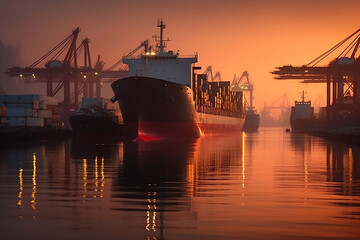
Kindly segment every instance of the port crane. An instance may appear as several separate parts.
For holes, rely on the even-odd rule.
[[[63,101],[59,104],[65,115],[69,115],[72,109],[78,109],[79,97],[82,92],[84,97],[94,97],[94,83],[96,87],[95,94],[96,98],[101,96],[101,89],[102,79],[116,79],[128,76],[128,71],[123,70],[113,71],[103,71],[104,64],[99,57],[97,62],[92,66],[90,55],[89,39],[85,38],[78,47],[77,40],[81,28],[75,28],[71,34],[61,41],[54,47],[35,61],[30,66],[22,68],[18,67],[13,67],[8,69],[4,73],[12,77],[17,77],[22,81],[26,83],[41,82],[46,82],[46,96],[53,96],[58,95],[62,89]],[[78,58],[83,54],[83,62],[81,66]],[[38,67],[45,62],[45,67]]]
[[[246,101],[247,109],[252,111],[254,110],[253,103],[253,92],[254,88],[252,83],[250,83],[249,75],[247,71],[244,71],[240,77],[238,79],[236,75],[237,74],[235,74],[231,84],[231,90],[234,91],[248,91],[250,96],[249,97],[249,102],[245,99]]]
[[[272,116],[272,110],[280,110],[279,121],[281,123],[287,122],[289,116],[290,118],[290,106],[287,95],[285,92],[284,94],[274,101],[272,104],[268,105],[264,101],[264,106],[260,113],[262,121],[266,124],[266,122],[273,121],[275,121],[274,120]]]
[[[214,74],[216,75],[213,75],[212,67],[213,66],[209,65],[202,74],[209,75],[210,75],[210,78],[212,82],[216,81],[218,79],[220,82],[221,80],[221,73],[219,71]]]
[[[78,98],[75,96],[75,102],[70,102],[70,87],[71,79],[74,84],[75,91],[78,92],[78,80],[80,80],[78,68],[77,57],[78,50],[76,46],[76,42],[81,28],[77,28],[72,31],[72,33],[53,48],[38,59],[28,67],[23,68],[15,67],[8,69],[5,73],[11,76],[17,76],[22,80],[31,78],[33,82],[37,81],[46,80],[47,86],[47,96],[55,96],[63,87],[63,102],[60,104],[66,115],[70,114],[70,108],[77,108],[78,104]],[[38,67],[39,63],[46,61],[45,68]],[[62,61],[60,59],[60,55],[61,57],[67,48],[66,54]],[[58,82],[57,86],[53,90],[53,82]]]
[[[150,51],[152,49],[151,48],[148,44],[148,40],[144,40],[146,41],[141,42],[137,47],[132,50],[126,55],[124,56],[119,60],[111,66],[108,69],[99,71],[100,78],[102,79],[102,82],[107,83],[111,83],[115,80],[129,76],[128,75],[128,67],[127,65],[121,69],[116,70],[121,63],[122,65],[124,59],[128,58],[132,56],[136,53],[142,48],[144,48],[144,52],[146,53]],[[103,64],[102,66],[101,70],[103,68]]]
[[[122,63],[123,63],[123,59],[124,59],[128,58],[132,56],[138,51],[142,48],[144,47],[145,54],[146,53],[147,53],[149,48],[148,43],[149,45],[148,40],[146,40],[142,42],[135,48],[126,55],[124,56],[114,64],[106,70],[108,71],[112,71],[113,70]],[[122,69],[126,71],[129,69]]]
[[[360,119],[360,59],[359,55],[360,35],[360,28],[307,64],[300,66],[295,66],[287,65],[280,67],[276,67],[272,74],[275,75],[274,79],[285,80],[299,80],[304,83],[326,83],[326,90],[327,94],[326,99],[326,120],[341,120],[345,117],[353,119]],[[338,54],[329,63],[327,66],[317,66],[331,55],[335,55],[336,52]]]

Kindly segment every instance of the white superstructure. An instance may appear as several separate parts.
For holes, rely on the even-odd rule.
[[[144,55],[141,56],[141,58],[131,58],[123,59],[123,63],[128,64],[129,68],[129,76],[143,76],[155,78],[169,81],[190,86],[192,73],[191,72],[191,65],[197,62],[197,55],[190,57],[180,57],[172,51],[164,52],[163,34],[163,30],[165,27],[165,25],[161,19],[158,25],[160,28],[160,45],[156,47],[159,49],[155,52],[146,51]]]

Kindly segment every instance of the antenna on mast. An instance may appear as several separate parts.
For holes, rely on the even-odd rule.
[[[304,102],[305,98],[305,91],[302,91],[301,96],[302,102]]]
[[[157,28],[158,27],[160,27],[160,52],[164,52],[163,36],[163,30],[166,26],[163,21],[163,19],[159,19],[158,22]]]

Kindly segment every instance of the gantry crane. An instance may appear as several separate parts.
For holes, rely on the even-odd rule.
[[[250,83],[249,76],[248,72],[246,71],[245,70],[239,78],[237,78],[236,74],[235,74],[231,84],[231,90],[234,91],[248,91],[250,96],[249,97],[249,102],[245,101],[247,102],[247,109],[252,111],[254,110],[253,103],[253,92],[254,88],[252,83]]]
[[[77,96],[74,103],[70,102],[70,81],[72,80],[74,83],[75,92],[78,92],[78,81],[73,79],[77,79],[78,71],[77,56],[78,50],[76,46],[76,43],[80,29],[76,28],[72,33],[53,48],[28,67],[23,68],[15,67],[8,69],[5,73],[11,76],[17,76],[21,79],[30,77],[35,81],[40,81],[46,78],[47,88],[47,96],[54,96],[62,88],[64,89],[63,96],[64,100],[60,104],[64,112],[64,114],[69,115],[72,108],[77,108],[78,102]],[[36,67],[42,62],[46,60],[45,68]],[[62,61],[58,60],[67,48],[67,51],[65,56]],[[57,81],[58,85],[53,90],[53,81]]]
[[[287,122],[288,118],[289,116],[290,118],[290,106],[287,95],[285,92],[284,94],[274,101],[272,104],[268,105],[264,101],[264,106],[261,112],[260,111],[261,117],[261,119],[265,122],[266,122],[270,120],[274,120],[272,118],[272,114],[271,110],[277,109],[275,110],[280,110],[279,121],[282,122]]]
[[[221,81],[221,73],[219,71],[214,74],[216,75],[213,75],[212,68],[211,64],[210,66],[208,66],[202,74],[209,75],[210,75],[210,78],[212,82],[217,81],[215,80]]]
[[[327,120],[342,120],[344,117],[352,119],[360,119],[360,58],[358,52],[360,41],[360,28],[354,32],[325,52],[307,64],[299,67],[295,67],[288,65],[276,68],[272,73],[276,75],[274,79],[290,79],[301,80],[305,83],[326,83],[327,87],[327,95],[326,106],[327,112],[326,116]],[[317,66],[317,65],[336,51],[341,52],[326,66]]]
[[[99,57],[93,68],[91,61],[89,43],[89,39],[85,38],[78,47],[76,43],[81,28],[76,28],[71,34],[60,42],[53,48],[38,59],[28,67],[21,68],[17,67],[8,68],[5,74],[14,77],[18,77],[26,83],[39,82],[46,82],[46,96],[56,96],[63,88],[63,101],[59,104],[65,115],[69,115],[72,109],[78,109],[79,96],[82,92],[85,97],[94,97],[94,91],[93,86],[96,86],[95,94],[96,98],[101,96],[101,80],[105,78],[113,80],[128,76],[128,71],[124,70],[113,71],[111,70],[103,71],[104,64]],[[82,67],[78,65],[78,59],[82,53],[84,55]],[[45,62],[45,67],[39,67],[41,62]],[[52,84],[58,83],[55,87]],[[71,95],[71,88],[74,89]]]

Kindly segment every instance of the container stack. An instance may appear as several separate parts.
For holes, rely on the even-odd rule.
[[[226,116],[239,117],[244,115],[243,92],[235,92],[230,90],[230,81],[214,82],[207,82],[207,75],[203,74],[199,74],[195,80],[195,100],[197,109],[202,112]]]
[[[37,95],[0,95],[0,106],[1,126],[24,127],[53,127],[58,128],[63,126],[60,115],[59,107],[57,98],[47,96]]]

